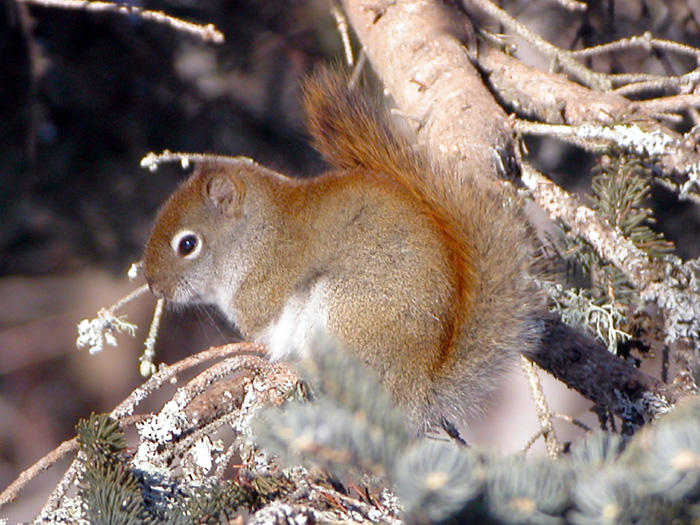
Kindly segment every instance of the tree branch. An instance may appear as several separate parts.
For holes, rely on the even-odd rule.
[[[663,100],[669,100],[668,105],[677,110],[679,100],[676,96],[644,101],[632,101],[615,92],[598,92],[575,83],[563,75],[543,72],[493,48],[485,48],[476,58],[489,83],[501,99],[521,117],[545,123],[575,126],[600,124],[609,125],[632,123],[649,136],[657,136],[663,139],[663,148],[656,161],[663,170],[656,180],[684,198],[700,202],[698,175],[700,163],[700,153],[694,148],[696,141],[691,137],[684,137],[658,122],[653,113],[659,110]],[[680,100],[696,103],[689,95]],[[582,142],[577,142],[582,148],[587,146]],[[554,127],[549,134],[556,136]]]
[[[402,2],[370,4],[361,0],[345,0],[343,4],[349,20],[366,51],[369,59],[403,114],[418,122],[417,133],[419,139],[436,158],[449,161],[468,177],[494,177],[500,172],[509,175],[513,162],[512,132],[505,113],[487,89],[465,50],[464,42],[473,40],[473,31],[470,21],[457,9],[441,2]]]
[[[527,356],[544,369],[601,407],[619,416],[623,422],[623,433],[633,434],[639,426],[670,410],[676,398],[669,388],[661,382],[633,367],[609,352],[603,345],[562,322],[555,315],[544,319],[544,336],[540,350]]]

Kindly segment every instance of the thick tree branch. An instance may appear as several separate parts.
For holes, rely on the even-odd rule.
[[[369,59],[403,114],[417,124],[417,136],[437,158],[450,160],[466,176],[493,176],[499,172],[509,174],[513,157],[512,132],[505,113],[485,86],[479,73],[471,63],[464,44],[470,37],[471,22],[459,10],[442,2],[407,1],[374,5],[360,0],[345,0],[343,4],[350,22],[366,51]]]
[[[544,320],[545,329],[541,350],[527,356],[544,369],[601,407],[620,417],[623,422],[623,432],[632,434],[641,425],[668,411],[676,400],[669,388],[661,382],[633,367],[609,352],[603,345],[562,322],[555,315]]]
[[[545,123],[578,126],[590,124],[611,125],[632,123],[647,134],[663,137],[663,148],[656,160],[663,171],[663,177],[656,180],[680,194],[681,198],[688,198],[698,202],[700,187],[697,182],[700,169],[700,153],[695,147],[695,140],[690,137],[684,137],[658,122],[655,115],[663,106],[661,101],[667,99],[656,99],[652,101],[632,101],[617,93],[594,91],[569,80],[565,75],[543,72],[493,48],[486,48],[477,57],[479,66],[487,77],[489,84],[501,100],[521,117]],[[693,94],[681,97],[668,97],[668,106],[677,110],[679,101],[696,104],[697,98]]]

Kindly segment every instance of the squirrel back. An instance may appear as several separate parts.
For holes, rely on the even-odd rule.
[[[367,170],[388,175],[417,199],[432,217],[444,238],[457,279],[458,309],[452,322],[450,339],[441,350],[440,366],[435,369],[424,409],[426,427],[454,424],[483,411],[483,402],[501,374],[508,369],[519,354],[534,349],[538,343],[544,300],[530,277],[537,272],[526,221],[502,194],[497,194],[474,174],[456,172],[448,166],[432,163],[404,131],[397,128],[386,108],[363,89],[349,89],[349,76],[330,68],[322,68],[309,78],[304,85],[304,99],[308,128],[315,146],[331,165],[347,170]]]

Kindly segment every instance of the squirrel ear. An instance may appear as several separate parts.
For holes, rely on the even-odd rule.
[[[207,180],[205,191],[205,195],[212,206],[220,211],[225,215],[229,217],[236,217],[240,214],[242,201],[244,193],[244,187],[242,182],[237,180],[225,173],[218,173]]]

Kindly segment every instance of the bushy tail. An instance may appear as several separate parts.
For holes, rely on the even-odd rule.
[[[332,68],[323,68],[309,78],[304,85],[304,97],[309,129],[316,147],[333,166],[344,169],[362,168],[387,174],[421,200],[443,233],[454,258],[453,263],[458,272],[461,306],[454,324],[454,336],[445,354],[444,365],[435,378],[437,395],[433,401],[436,414],[453,421],[478,411],[484,394],[489,390],[489,378],[497,377],[519,352],[529,350],[538,342],[535,320],[541,312],[542,301],[527,274],[531,270],[532,252],[523,218],[505,204],[502,196],[484,188],[472,177],[457,172],[452,167],[433,164],[395,127],[387,110],[365,90],[348,88],[349,76]],[[445,392],[458,393],[455,397],[445,396]],[[462,406],[467,398],[472,406]]]
[[[308,78],[304,85],[304,102],[307,115],[307,125],[315,146],[333,166],[343,169],[363,168],[373,172],[387,174],[413,194],[433,217],[443,232],[454,255],[456,267],[460,268],[461,287],[465,307],[473,286],[473,269],[470,262],[472,245],[461,224],[461,207],[464,203],[459,201],[458,188],[453,187],[455,180],[436,173],[425,155],[418,152],[406,135],[398,130],[385,106],[365,89],[350,89],[349,84],[349,75],[331,67],[322,67]]]

